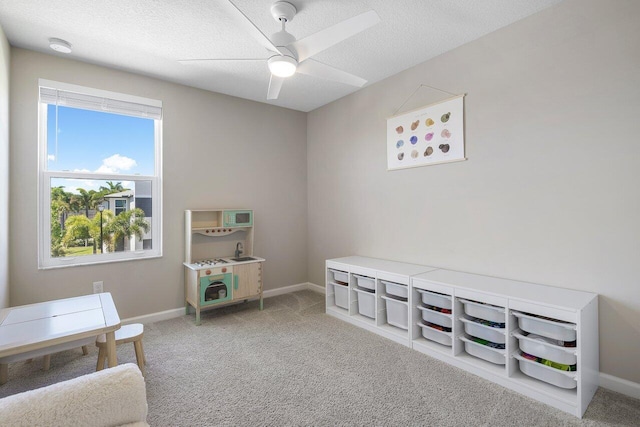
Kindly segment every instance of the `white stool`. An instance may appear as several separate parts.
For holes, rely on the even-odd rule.
[[[144,376],[144,366],[146,363],[142,344],[143,332],[143,324],[135,324],[125,325],[115,331],[115,339],[116,345],[133,342],[134,346],[137,363],[141,372]],[[96,345],[99,349],[96,371],[103,370],[107,354],[106,353],[106,336],[103,334],[96,339]]]

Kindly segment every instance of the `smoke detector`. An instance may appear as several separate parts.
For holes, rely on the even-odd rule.
[[[72,49],[71,48],[71,44],[64,40],[56,38],[50,38],[49,41],[49,47],[54,50],[61,53],[71,53]]]

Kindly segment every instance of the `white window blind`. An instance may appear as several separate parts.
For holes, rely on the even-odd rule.
[[[40,86],[40,102],[48,104],[112,113],[121,114],[130,116],[154,119],[162,119],[162,106],[152,100],[147,103],[94,95],[56,88]]]

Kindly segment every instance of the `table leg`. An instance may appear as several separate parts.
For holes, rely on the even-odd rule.
[[[106,333],[106,345],[108,365],[109,368],[117,366],[117,358],[115,338],[115,331]]]

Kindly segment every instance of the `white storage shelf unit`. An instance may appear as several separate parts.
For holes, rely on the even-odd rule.
[[[411,348],[410,324],[409,319],[410,314],[409,289],[411,276],[432,270],[432,267],[354,256],[330,260],[326,261],[326,313],[393,340]],[[336,282],[347,282],[347,298],[346,307],[340,307],[341,300],[339,295],[345,287]]]
[[[332,285],[327,274],[327,313],[407,345],[405,338],[408,332],[409,346],[416,350],[463,369],[581,418],[598,387],[599,364],[598,321],[598,302],[596,294],[434,268],[414,265],[402,275],[397,274],[400,263],[361,257],[347,257],[327,261],[327,269],[336,268],[349,274],[349,310],[338,309],[330,296]],[[384,297],[389,297],[384,280],[408,284],[408,311],[409,319],[407,331],[388,325]],[[375,294],[376,318],[363,320],[358,312],[354,273],[376,278]],[[558,370],[558,364],[576,366],[574,371]],[[527,353],[550,362],[530,360],[522,354]]]

